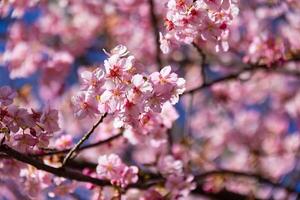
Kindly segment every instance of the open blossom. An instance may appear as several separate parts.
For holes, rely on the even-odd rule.
[[[104,75],[105,75],[102,69],[100,69],[98,68],[91,72],[89,71],[85,71],[80,74],[81,78],[81,85],[82,89],[88,90],[86,89],[92,90],[97,94],[101,94],[103,89],[102,88],[103,85],[105,81],[104,79]]]
[[[55,143],[55,147],[61,150],[64,149],[70,148],[71,147],[73,143],[72,140],[74,138],[70,135],[62,135],[62,136],[57,139],[56,139]]]
[[[143,76],[139,74],[137,74],[133,76],[131,81],[133,85],[133,88],[129,91],[129,95],[128,96],[129,100],[135,103],[137,103],[142,100],[141,98],[149,96],[151,91],[153,90],[152,85],[148,82],[150,81],[145,80]]]
[[[87,116],[92,117],[99,113],[98,108],[98,104],[96,98],[92,92],[93,91],[82,91],[72,98],[72,100],[74,107],[75,111],[75,115],[79,118],[83,118]]]
[[[99,178],[110,180],[112,184],[117,185],[122,187],[126,187],[128,184],[135,183],[138,181],[138,168],[134,166],[128,166],[124,164],[118,155],[114,154],[110,154],[108,155],[103,155],[98,158],[98,163],[97,168],[96,170]]]
[[[18,128],[24,128],[22,129],[33,127],[35,124],[34,120],[27,110],[23,108],[18,108],[18,107],[14,105],[10,105],[7,110],[8,116],[4,118],[4,122],[5,120],[8,126],[11,131],[16,132],[20,129]]]
[[[162,175],[175,174],[182,174],[183,170],[183,164],[181,160],[175,160],[173,156],[169,155],[168,155],[160,158],[158,162],[158,166],[160,173],[164,174]]]
[[[171,41],[175,40],[189,44],[200,39],[214,45],[217,52],[221,50],[228,51],[228,45],[227,43],[229,30],[228,28],[231,23],[233,18],[238,14],[238,9],[233,1],[229,0],[218,0],[214,1],[204,0],[198,0],[194,1],[190,0],[169,0],[167,4],[168,10],[166,17],[165,24],[167,31],[164,37],[162,34],[160,37],[161,46],[160,47],[163,53],[168,53],[170,50]]]
[[[133,66],[134,58],[133,56],[125,57],[120,57],[120,55],[118,54],[112,54],[108,59],[104,61],[104,64],[106,72],[106,76],[111,79],[117,82],[129,81],[127,80],[130,79],[131,76],[130,71],[131,70]]]
[[[191,175],[185,176],[181,174],[179,175],[172,175],[168,176],[166,184],[166,187],[170,192],[172,199],[178,199],[179,197],[183,198],[188,196],[190,192],[196,188],[196,184],[193,181],[194,177]]]
[[[19,131],[18,133],[14,134],[13,139],[13,144],[11,144],[19,150],[19,151],[24,152],[30,152],[37,143],[38,141],[34,136],[29,133],[23,133],[23,131]]]
[[[43,127],[46,131],[51,132],[55,132],[59,130],[58,119],[58,111],[53,109],[50,109],[49,107],[45,109],[41,116],[40,122],[43,124]]]
[[[0,87],[0,107],[3,106],[7,106],[13,103],[13,99],[15,98],[16,94],[9,86],[2,86],[4,87]]]

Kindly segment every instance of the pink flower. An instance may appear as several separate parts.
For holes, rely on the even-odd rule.
[[[171,196],[175,199],[179,197],[187,197],[191,191],[195,189],[196,188],[196,184],[193,181],[194,177],[192,175],[188,175],[186,178],[185,176],[181,174],[182,175],[172,175],[168,176],[167,181],[165,186],[170,192]]]
[[[118,82],[127,81],[130,77],[128,71],[133,67],[133,63],[134,57],[132,56],[127,57],[129,58],[120,58],[120,55],[118,54],[114,54],[106,60],[104,61],[105,71],[106,69],[107,78],[109,78],[113,80]]]
[[[50,107],[47,107],[44,111],[41,116],[40,121],[43,125],[44,130],[50,133],[53,133],[59,130],[60,129],[58,123],[58,111],[56,110],[50,109]]]
[[[73,142],[73,137],[70,135],[62,135],[62,136],[57,139],[56,139],[55,143],[55,147],[61,150],[66,149],[71,147],[73,143],[72,140]]]
[[[179,115],[175,108],[171,105],[172,104],[167,102],[163,105],[161,114],[163,123],[167,128],[171,128],[174,121],[178,119]]]
[[[130,184],[132,183],[136,183],[138,180],[138,171],[139,171],[137,167],[136,166],[132,166],[128,167],[126,165],[126,167],[123,171],[122,176],[121,187],[125,187]]]
[[[122,161],[118,155],[114,154],[110,154],[108,155],[104,155],[99,157],[98,159],[98,163],[97,168],[96,170],[99,177],[100,178],[108,179],[113,181],[115,180],[119,180],[121,176],[122,178],[122,173],[124,170],[126,166],[122,163]]]
[[[91,72],[89,71],[82,72],[80,75],[81,79],[81,85],[83,90],[92,90],[97,94],[101,94],[103,90],[103,88],[102,87],[105,82],[104,78],[105,74],[104,73],[101,69],[97,68],[97,69]]]
[[[14,147],[18,149],[18,151],[23,152],[30,152],[37,143],[38,141],[35,137],[28,133],[24,133],[23,131],[20,131],[13,135],[13,139],[12,144]]]
[[[120,110],[121,107],[125,99],[125,96],[126,88],[124,85],[115,83],[111,81],[107,81],[104,87],[106,89],[102,94],[100,97],[100,100],[99,109],[102,113],[106,112],[111,113],[115,112],[116,110]]]
[[[164,37],[160,31],[159,37],[160,35],[160,47],[161,51],[165,54],[168,54],[170,51],[170,42],[165,35]]]
[[[99,177],[100,178],[110,180],[112,184],[117,185],[122,187],[126,187],[128,184],[135,183],[138,181],[138,168],[134,166],[127,166],[123,163],[118,155],[114,154],[110,154],[108,155],[104,155],[99,157],[98,159],[98,163],[97,168],[96,170]]]
[[[98,103],[95,96],[94,96],[93,92],[89,91],[82,91],[72,98],[72,102],[74,106],[75,114],[77,117],[81,119],[87,116],[91,117],[95,117],[96,114],[99,114],[98,107]]]
[[[142,98],[147,98],[152,90],[153,89],[151,83],[144,79],[143,75],[137,74],[133,76],[131,81],[133,86],[133,88],[129,91],[128,98],[131,101],[135,103],[141,102],[144,99]]]
[[[178,160],[175,160],[173,156],[169,155],[165,156],[163,156],[159,159],[158,164],[158,166],[159,172],[163,174],[163,175],[178,174],[178,175],[183,173],[183,165],[182,161]]]
[[[33,127],[35,126],[35,123],[32,117],[28,112],[26,109],[20,108],[15,107],[17,106],[11,105],[10,105],[7,110],[9,117],[6,118],[5,121],[7,120],[7,124],[10,130],[14,132],[16,132],[21,128],[23,129]]]
[[[3,106],[7,106],[13,103],[13,99],[16,97],[16,93],[8,86],[2,86],[4,87],[0,87],[0,107]]]

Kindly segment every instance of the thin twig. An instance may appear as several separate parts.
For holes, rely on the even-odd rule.
[[[205,85],[207,83],[206,70],[207,65],[206,61],[207,59],[206,55],[200,47],[194,42],[192,44],[195,48],[199,54],[201,58],[201,60],[200,65],[201,69],[202,85]],[[190,118],[192,114],[193,107],[194,93],[190,93],[189,101],[187,106],[186,113],[186,117],[184,127],[184,135],[190,136]]]
[[[149,4],[150,14],[151,18],[151,22],[155,39],[156,50],[155,54],[156,62],[160,70],[162,63],[160,51],[160,40],[159,31],[158,20],[155,13],[155,5],[153,0],[148,0]]]
[[[168,153],[172,154],[172,148],[174,143],[173,138],[172,131],[173,133],[172,128],[172,127],[168,129],[167,132],[168,147]]]
[[[65,165],[75,152],[77,152],[80,147],[90,136],[99,125],[99,124],[103,122],[104,118],[108,115],[107,114],[106,112],[93,126],[90,130],[90,131],[85,134],[80,140],[68,153],[64,159],[62,165],[63,168]]]

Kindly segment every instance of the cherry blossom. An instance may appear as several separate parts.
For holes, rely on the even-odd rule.
[[[121,186],[122,187],[126,187],[128,184],[137,182],[138,178],[137,174],[138,172],[138,168],[134,166],[128,166],[124,164],[118,155],[114,154],[108,154],[110,155],[105,155],[98,157],[97,173],[100,178],[102,178],[110,180],[112,184]]]

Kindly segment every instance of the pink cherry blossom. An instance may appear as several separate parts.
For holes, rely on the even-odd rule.
[[[45,130],[46,131],[53,133],[59,130],[60,129],[58,123],[58,112],[57,110],[53,110],[49,107],[45,109],[41,116],[40,122],[43,124],[43,127]]]
[[[115,154],[111,154],[107,155],[103,155],[98,158],[97,173],[100,178],[102,178],[110,180],[112,184],[121,186],[122,187],[126,187],[128,184],[137,182],[138,178],[137,174],[138,172],[138,168],[134,166],[130,166],[130,167],[126,166],[121,160],[119,156]]]
[[[16,96],[16,94],[10,87],[6,86],[2,86],[4,87],[0,87],[0,107],[3,106],[7,106],[13,103],[13,100]]]
[[[94,95],[91,91],[82,91],[72,98],[72,101],[75,107],[75,115],[80,118],[83,118],[87,116],[92,117],[93,117],[97,114],[99,114],[97,101]]]

